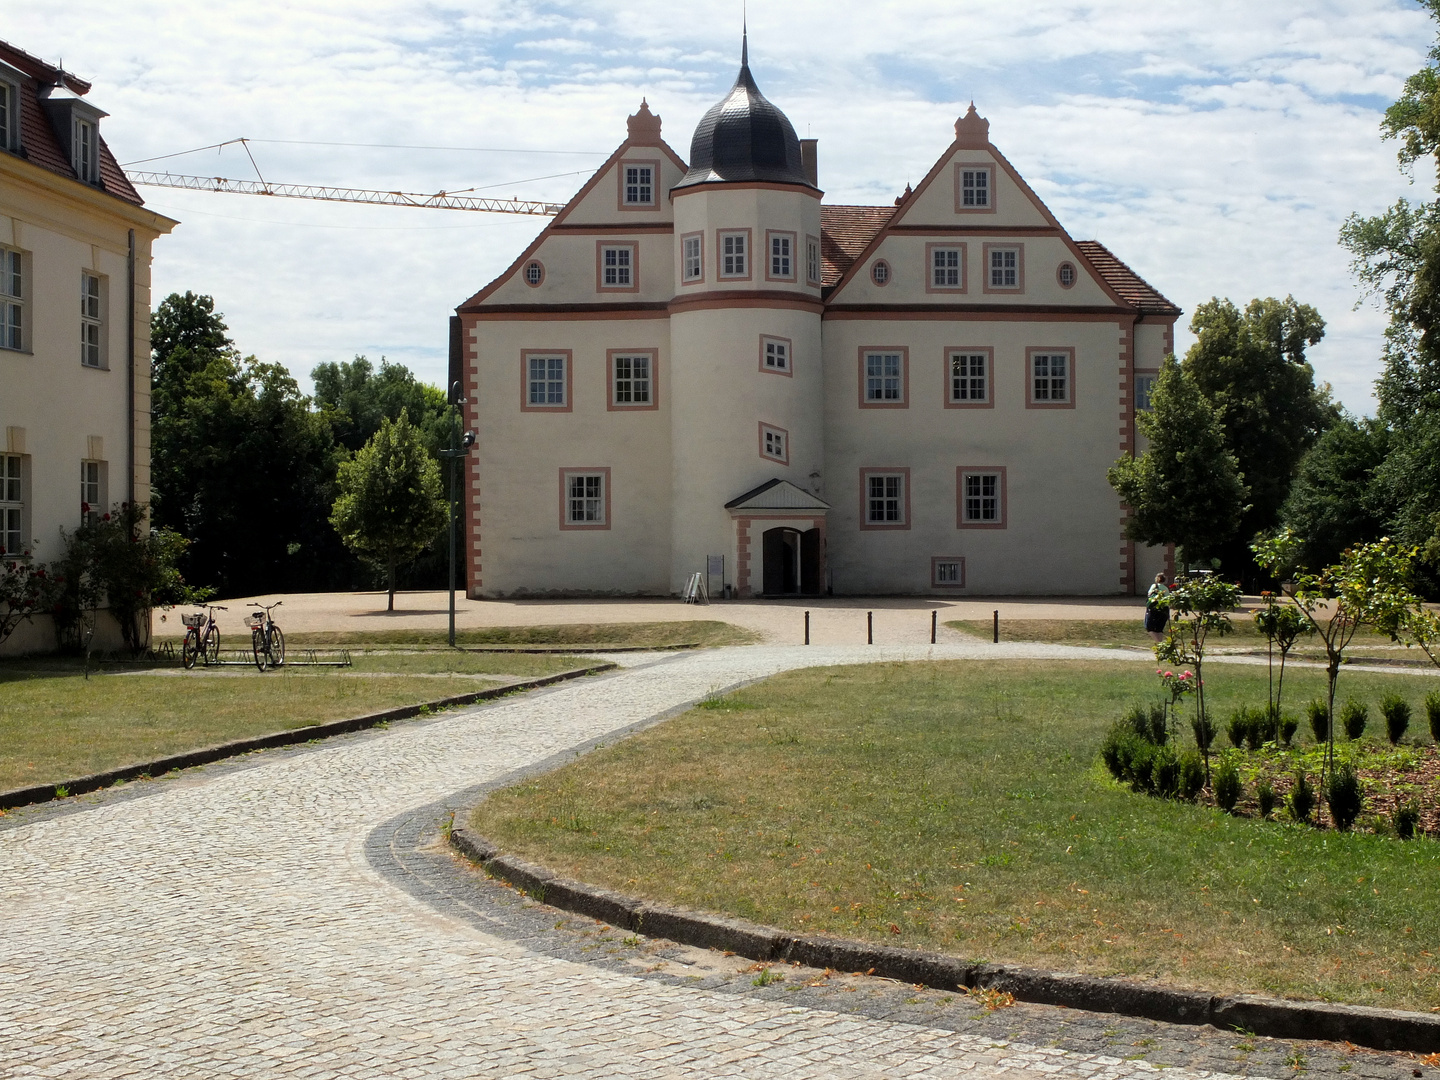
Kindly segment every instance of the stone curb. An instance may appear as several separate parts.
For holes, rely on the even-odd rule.
[[[0,792],[0,811],[58,799],[57,788],[65,788],[69,796],[84,794],[108,787],[117,782],[158,776],[173,770],[195,767],[258,750],[291,745],[367,729],[385,722],[411,718],[429,710],[466,705],[613,669],[618,665],[607,662],[558,674],[351,718],[231,741],[55,783]]]
[[[500,852],[495,845],[466,826],[452,825],[448,842],[460,854],[540,902],[630,931],[694,946],[728,951],[758,962],[789,962],[841,972],[867,974],[948,991],[987,989],[1008,993],[1021,1001],[1136,1017],[1174,1024],[1204,1025],[1277,1038],[1340,1041],[1375,1049],[1427,1053],[1440,1050],[1440,1015],[1311,1001],[1295,1001],[1252,995],[1222,995],[1109,978],[999,964],[975,963],[947,955],[827,937],[796,937],[774,927],[651,903],[556,875],[542,866]],[[455,815],[463,821],[468,807]]]

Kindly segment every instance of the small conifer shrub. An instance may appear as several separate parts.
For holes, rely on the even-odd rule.
[[[1328,737],[1329,725],[1328,710],[1325,702],[1319,699],[1314,699],[1307,704],[1307,715],[1314,739],[1316,743],[1325,743]]]
[[[1414,837],[1419,818],[1419,804],[1413,799],[1397,804],[1392,816],[1393,825],[1397,836],[1402,840],[1409,840]]]
[[[1343,762],[1334,769],[1326,785],[1326,794],[1332,818],[1337,829],[1348,830],[1363,810],[1363,793],[1359,779],[1351,763]]]
[[[1315,806],[1315,795],[1314,790],[1304,772],[1297,772],[1295,783],[1291,791],[1289,804],[1292,815],[1297,822],[1308,823],[1311,819]]]
[[[1341,727],[1345,734],[1347,739],[1354,741],[1360,739],[1363,735],[1368,722],[1368,706],[1364,703],[1351,698],[1347,698],[1341,710]]]
[[[1424,702],[1429,726],[1432,737],[1436,742],[1440,742],[1440,692],[1430,692],[1426,697]]]
[[[1187,801],[1194,801],[1203,788],[1205,779],[1203,762],[1200,753],[1193,749],[1187,749],[1180,759],[1179,772],[1179,797]]]
[[[1213,775],[1213,789],[1217,805],[1227,812],[1232,812],[1241,794],[1242,786],[1238,768],[1227,756],[1218,766]]]
[[[1256,796],[1259,809],[1262,819],[1268,819],[1273,812],[1276,802],[1276,794],[1270,780],[1263,776],[1256,784]]]
[[[1392,745],[1397,745],[1408,729],[1411,717],[1411,706],[1398,695],[1391,693],[1382,697],[1380,708],[1386,724],[1387,737]]]

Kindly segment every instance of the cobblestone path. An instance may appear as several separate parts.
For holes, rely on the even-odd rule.
[[[365,858],[367,837],[394,816],[667,712],[716,690],[792,667],[929,656],[1086,655],[1078,649],[986,645],[895,648],[742,648],[681,655],[437,719],[139,785],[82,809],[14,815],[0,827],[0,1077],[133,1077],[784,1077],[1155,1076],[1154,1066],[1107,1056],[1006,1044],[939,1028],[673,984],[540,953],[437,910],[387,881]]]

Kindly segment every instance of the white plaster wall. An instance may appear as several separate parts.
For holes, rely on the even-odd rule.
[[[693,294],[717,291],[783,291],[818,299],[820,289],[805,282],[805,237],[820,237],[820,199],[802,189],[786,187],[782,189],[743,185],[700,185],[674,192],[674,235],[672,247],[676,275],[673,291],[678,300]],[[749,279],[720,279],[718,272],[717,230],[751,229],[753,263]],[[782,230],[796,233],[795,282],[767,279],[766,230]],[[698,285],[682,285],[678,277],[680,237],[691,232],[705,233],[705,281]]]
[[[674,273],[671,237],[668,232],[623,232],[618,225],[615,231],[595,232],[551,232],[530,258],[540,260],[546,270],[541,286],[532,287],[523,282],[523,270],[530,260],[523,260],[486,300],[488,305],[664,302],[670,298]],[[638,291],[597,289],[597,250],[600,245],[630,242],[638,244]]]
[[[653,223],[671,220],[672,213],[668,191],[683,177],[684,171],[665,150],[654,146],[625,144],[618,159],[606,167],[584,198],[564,217],[564,224],[614,224],[618,222]],[[626,162],[646,163],[658,166],[655,188],[656,206],[652,209],[620,208],[620,186]]]
[[[494,596],[539,593],[663,594],[669,591],[670,409],[674,390],[666,319],[573,321],[541,318],[482,322],[472,331],[471,398],[476,424],[481,589],[477,595]],[[522,349],[572,349],[572,412],[521,412]],[[561,468],[610,468],[611,472],[611,527],[607,530],[560,530]],[[658,408],[653,410],[607,410],[606,349],[657,349]]]
[[[978,319],[960,325],[928,320],[826,320],[825,329],[827,473],[823,495],[831,504],[829,546],[833,586],[837,593],[1101,594],[1121,592],[1120,503],[1105,481],[1105,471],[1119,454],[1117,385],[1121,328],[1114,322],[1091,321],[1032,323]],[[858,406],[860,347],[899,344],[911,350],[908,409],[862,409]],[[1007,529],[956,528],[956,466],[1004,466],[1007,471]],[[944,349],[957,344],[994,347],[994,409],[944,409]],[[1026,409],[1025,348],[1068,344],[1076,349],[1075,409]],[[860,468],[910,468],[912,526],[907,530],[861,530]],[[968,584],[964,590],[931,588],[930,567],[933,556],[965,557]]]
[[[953,149],[931,184],[916,192],[896,223],[909,226],[926,225],[971,225],[982,228],[993,226],[1047,226],[1051,223],[1009,174],[998,153],[992,149]],[[991,165],[994,169],[994,212],[971,211],[957,212],[955,194],[955,168],[964,164]]]

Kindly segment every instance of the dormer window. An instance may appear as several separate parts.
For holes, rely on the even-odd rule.
[[[92,121],[77,116],[73,118],[72,155],[72,165],[78,178],[87,183],[97,183],[99,178],[98,163],[98,136],[96,126]]]
[[[15,151],[20,148],[20,101],[18,84],[0,77],[0,149]]]

